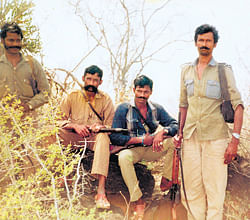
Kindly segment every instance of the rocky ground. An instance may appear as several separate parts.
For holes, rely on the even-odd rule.
[[[172,203],[167,193],[162,193],[159,188],[162,169],[162,161],[154,162],[146,165],[136,165],[137,173],[140,180],[147,204],[146,212],[143,220],[161,220],[172,219],[171,215]],[[249,168],[249,163],[244,163],[244,159],[241,158],[229,166],[229,175],[226,198],[224,209],[224,220],[246,220],[250,219],[249,186],[249,178],[248,174]],[[123,182],[117,164],[116,158],[113,158],[107,183],[107,194],[108,198],[111,203],[111,212],[106,219],[114,220],[125,219],[132,219],[132,211],[133,207],[129,208],[128,199],[128,195],[126,187]],[[92,179],[84,188],[89,190],[81,199],[83,207],[93,208],[95,205],[93,200],[97,182]],[[176,209],[177,213],[177,220],[186,220],[186,212],[183,206],[179,204]],[[89,169],[92,163],[87,163],[87,166],[85,163],[85,168]],[[242,169],[246,169],[243,172],[247,175],[242,175]]]

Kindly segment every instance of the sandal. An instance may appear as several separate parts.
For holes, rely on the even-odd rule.
[[[110,204],[108,200],[107,199],[106,195],[104,194],[97,194],[95,197],[96,208],[101,209],[110,209]]]

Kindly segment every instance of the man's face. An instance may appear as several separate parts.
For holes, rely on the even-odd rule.
[[[98,86],[101,85],[102,81],[98,75],[98,73],[92,74],[94,75],[87,73],[86,75],[82,77],[82,79],[84,83],[84,87],[87,92],[91,92],[96,93],[97,91]]]
[[[4,39],[2,38],[1,40],[7,52],[7,53],[12,54],[19,54],[20,51],[22,47],[22,42],[21,35],[16,34],[18,33],[13,33],[7,32],[6,34],[6,38]]]
[[[198,35],[197,42],[195,44],[198,49],[199,54],[202,56],[208,56],[212,54],[213,50],[216,46],[217,44],[214,43],[213,33],[212,32],[208,32],[208,33]]]
[[[133,89],[133,90],[135,94],[135,102],[139,103],[144,104],[146,103],[152,93],[152,92],[151,88],[147,85],[146,85],[143,87],[135,86],[137,87]]]

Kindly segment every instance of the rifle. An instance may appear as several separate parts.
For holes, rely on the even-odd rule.
[[[191,216],[192,216],[194,220],[195,218],[189,206],[189,204],[188,202],[185,188],[183,170],[181,154],[181,144],[177,146],[175,146],[175,148],[173,158],[172,177],[173,184],[171,188],[170,189],[170,198],[173,203],[172,210],[172,214],[173,220],[175,220],[177,219],[176,212],[176,207],[180,202],[181,201],[180,184],[178,179],[179,173],[179,165],[180,167],[181,173],[181,177],[183,192],[185,199],[185,203],[186,201],[187,208]],[[178,119],[178,126],[180,129],[181,112],[179,112]],[[179,137],[179,128],[177,134]]]
[[[181,158],[181,145],[177,146],[175,146],[175,148],[173,156],[173,160],[172,175],[172,181],[173,183],[171,188],[170,189],[170,198],[172,202],[172,216],[173,220],[176,220],[176,207],[180,202],[180,184],[178,179],[179,173],[179,165]],[[178,127],[180,127],[180,120],[181,114],[179,111],[178,120]],[[179,128],[177,134],[179,135]]]
[[[128,129],[120,128],[102,128],[97,132],[95,133],[127,133],[129,132]],[[84,141],[79,141],[79,143],[86,142]]]
[[[96,133],[128,133],[128,129],[120,128],[102,128]]]

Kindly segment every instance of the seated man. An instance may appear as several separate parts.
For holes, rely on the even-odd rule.
[[[129,134],[113,133],[110,135],[110,139],[113,145],[124,146],[128,147],[118,153],[119,164],[124,181],[128,188],[130,195],[130,201],[135,203],[135,210],[138,214],[143,216],[145,205],[142,199],[142,192],[140,190],[133,163],[134,164],[144,159],[148,161],[156,160],[162,156],[166,155],[166,160],[164,164],[165,168],[161,186],[166,182],[168,182],[166,178],[171,179],[172,169],[172,162],[174,147],[172,139],[165,139],[168,137],[173,137],[177,132],[178,126],[176,120],[169,116],[169,115],[161,105],[149,102],[148,99],[152,93],[153,81],[146,76],[142,75],[134,79],[134,88],[133,90],[135,95],[134,100],[130,103],[123,103],[118,106],[114,117],[112,127],[115,128],[125,128],[129,130]],[[168,189],[172,186],[169,183]]]
[[[98,87],[102,82],[103,71],[97,66],[93,65],[85,69],[84,75],[82,79],[84,83],[84,90],[79,90],[71,92],[62,102],[60,107],[64,115],[63,119],[68,120],[61,127],[59,134],[62,139],[65,146],[70,144],[74,147],[85,144],[84,142],[86,139],[88,148],[94,151],[94,157],[92,167],[91,174],[99,179],[99,183],[95,199],[97,208],[110,209],[110,204],[107,199],[105,193],[105,181],[108,173],[109,161],[109,148],[110,140],[107,133],[97,133],[102,128],[111,127],[112,121],[114,114],[114,109],[112,101],[108,95],[98,89]]]

